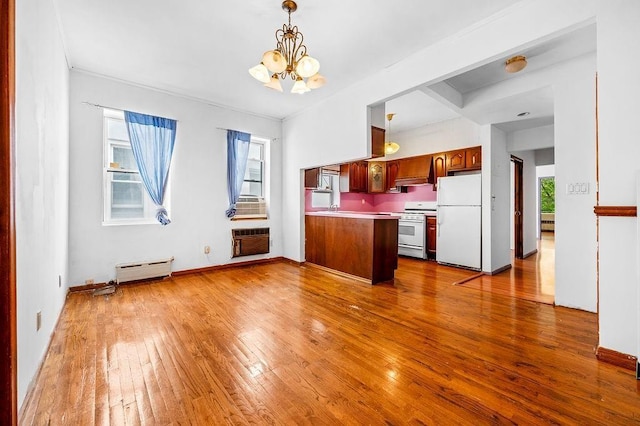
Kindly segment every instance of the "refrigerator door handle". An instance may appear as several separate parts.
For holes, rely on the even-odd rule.
[[[440,233],[442,221],[442,215],[443,215],[442,211],[439,210],[437,213],[437,236],[440,236]]]

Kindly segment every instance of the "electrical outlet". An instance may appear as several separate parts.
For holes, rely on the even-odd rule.
[[[86,279],[85,282],[86,285],[93,285],[94,283],[94,279]]]
[[[38,311],[36,315],[36,331],[39,331],[41,327],[41,322],[42,318],[41,311]]]
[[[206,245],[208,246],[204,246],[204,254],[210,254],[210,250],[211,252],[210,246]]]

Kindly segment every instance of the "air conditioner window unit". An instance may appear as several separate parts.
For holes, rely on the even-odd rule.
[[[267,218],[266,203],[264,198],[258,197],[240,197],[236,205],[236,217],[249,218]]]

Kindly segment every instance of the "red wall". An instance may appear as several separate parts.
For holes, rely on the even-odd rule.
[[[405,201],[436,201],[437,192],[433,190],[432,185],[423,185],[419,186],[410,186],[407,193],[372,194],[360,193],[340,193],[340,210],[347,211],[380,212],[403,212]],[[311,190],[305,190],[305,211],[326,210],[321,208],[311,208]]]

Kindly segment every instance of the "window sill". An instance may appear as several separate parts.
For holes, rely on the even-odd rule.
[[[241,216],[235,216],[230,219],[231,221],[252,220],[268,220],[268,217],[265,215],[245,215]]]
[[[146,220],[124,221],[111,221],[107,222],[103,221],[102,226],[108,227],[117,226],[140,225],[160,225],[160,223],[155,219],[151,220]]]

